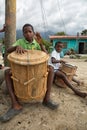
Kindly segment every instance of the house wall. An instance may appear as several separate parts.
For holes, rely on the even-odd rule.
[[[86,53],[87,49],[87,40],[83,39],[53,39],[53,47],[54,47],[56,42],[59,41],[63,42],[63,43],[65,47],[63,49],[64,55],[68,50],[73,49],[74,49],[76,53],[79,53],[79,47],[80,43],[85,43],[84,46],[84,52],[82,53]]]
[[[79,47],[80,47],[80,43],[83,43],[83,50],[82,51],[83,51],[83,53],[86,53],[87,54],[87,39],[80,39],[78,40],[78,53],[79,53]],[[82,49],[82,48],[81,48]]]

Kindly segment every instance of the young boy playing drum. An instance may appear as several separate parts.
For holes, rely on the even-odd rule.
[[[23,27],[22,31],[23,31],[24,38],[22,39],[20,39],[14,43],[12,47],[8,49],[8,53],[12,53],[10,52],[16,51],[16,53],[18,53],[22,54],[26,52],[28,50],[32,50],[33,47],[36,50],[41,50],[46,52],[47,54],[47,52],[41,43],[41,41],[40,37],[36,36],[37,37],[37,41],[34,39],[35,35],[33,27],[31,24],[25,24]],[[19,103],[17,98],[14,92],[14,88],[12,78],[11,80],[12,72],[11,74],[11,69],[7,69],[9,70],[6,70],[5,75],[6,83],[11,99],[12,105],[10,109],[2,116],[0,117],[0,121],[5,122],[9,120],[15,116],[16,115],[20,113],[22,109],[22,105]],[[47,107],[54,110],[55,109],[57,109],[58,105],[58,104],[53,103],[50,99],[51,86],[52,86],[54,75],[53,68],[51,67],[50,66],[47,80],[47,90],[42,104]],[[39,44],[37,42],[38,40]]]
[[[61,78],[68,87],[72,89],[75,93],[76,94],[79,96],[80,96],[84,98],[87,96],[87,93],[80,92],[80,91],[74,88],[70,82],[65,74],[60,70],[59,71],[60,63],[63,63],[64,65],[65,61],[61,60],[60,59],[60,53],[63,47],[63,46],[62,42],[56,42],[55,44],[55,48],[51,54],[51,56],[49,62],[48,61],[49,66],[53,67],[54,69],[54,73],[56,78],[57,77]],[[54,81],[55,83],[55,80]]]

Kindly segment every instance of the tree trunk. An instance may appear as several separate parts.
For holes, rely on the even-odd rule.
[[[6,50],[5,53],[4,64],[5,66],[9,66],[9,63],[7,57],[8,53],[7,55],[7,50],[16,40],[16,0],[5,0],[5,22],[6,26],[5,35],[5,46]]]

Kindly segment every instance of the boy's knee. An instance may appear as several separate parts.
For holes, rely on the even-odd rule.
[[[54,72],[54,68],[49,66],[49,72],[55,73]]]
[[[6,69],[5,71],[5,75],[11,75],[11,69]]]
[[[66,75],[63,73],[61,73],[60,76],[64,81],[66,79]]]

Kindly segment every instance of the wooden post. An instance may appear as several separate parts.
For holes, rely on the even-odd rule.
[[[7,54],[8,56],[7,51],[7,50],[16,40],[16,0],[5,0],[5,22],[6,26],[5,35],[5,47],[6,49],[4,62],[5,66],[8,65]]]

